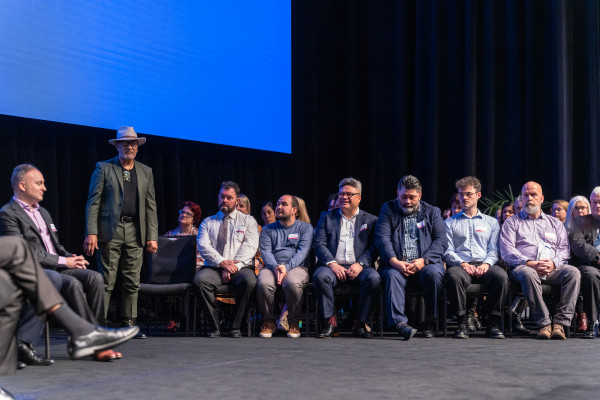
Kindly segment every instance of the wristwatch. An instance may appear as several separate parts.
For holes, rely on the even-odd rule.
[[[426,265],[433,264],[433,263],[430,259],[426,258],[424,258],[424,265]]]

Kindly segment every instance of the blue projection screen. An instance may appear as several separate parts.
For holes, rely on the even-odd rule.
[[[112,129],[125,125],[133,126],[139,134],[148,134],[288,153],[291,153],[291,5],[289,0],[138,0],[99,1],[47,0],[0,0],[0,114]]]

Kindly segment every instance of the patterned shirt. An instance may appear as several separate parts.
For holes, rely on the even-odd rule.
[[[411,262],[421,257],[420,251],[419,236],[417,224],[417,218],[418,214],[416,212],[408,216],[403,216],[403,228],[404,238],[403,257],[404,261]]]

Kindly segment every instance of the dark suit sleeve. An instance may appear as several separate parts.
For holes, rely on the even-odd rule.
[[[375,227],[375,244],[380,254],[382,263],[385,264],[389,264],[390,259],[397,256],[393,247],[392,240],[393,229],[392,222],[392,211],[389,206],[390,202],[384,204],[381,211]]]
[[[428,249],[426,249],[422,257],[430,260],[435,263],[442,263],[442,258],[448,246],[446,231],[444,223],[442,218],[440,208],[434,207],[431,211],[430,215],[432,227],[431,234],[431,238],[432,242]]]
[[[48,253],[44,245],[38,238],[30,237],[25,230],[25,228],[22,229],[14,212],[9,212],[3,208],[0,212],[0,235],[15,236],[19,236],[25,239],[36,259],[45,268],[55,269],[59,266],[58,263],[59,256]]]
[[[98,221],[100,204],[104,187],[104,169],[102,168],[100,163],[97,163],[91,178],[88,194],[88,199],[86,205],[86,209],[85,220],[86,224],[85,235],[98,235]]]
[[[574,221],[573,226],[569,231],[569,242],[571,253],[584,264],[591,265],[595,264],[594,259],[598,254],[600,252],[591,244],[590,244],[586,238],[586,233],[585,224],[583,219],[578,218]]]
[[[375,226],[377,221],[377,217],[373,216],[369,216],[370,219],[367,221],[368,229],[368,237],[366,246],[366,250],[359,257],[356,261],[362,263],[364,267],[373,267],[373,260],[377,257],[378,253],[377,249],[375,245]]]
[[[152,171],[149,167],[148,178],[148,185],[146,193],[146,241],[158,241],[158,231],[157,210],[153,177]]]
[[[335,261],[335,256],[332,254],[327,246],[327,227],[329,218],[328,217],[328,213],[329,212],[325,211],[321,213],[319,220],[315,229],[314,237],[313,246],[319,265],[327,265],[328,262]]]

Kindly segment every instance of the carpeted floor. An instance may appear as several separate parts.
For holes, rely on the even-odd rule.
[[[233,339],[229,338],[210,339],[198,337],[154,336],[146,340],[133,340],[119,347],[124,354],[124,359],[107,363],[94,362],[90,359],[75,361],[67,359],[65,333],[52,331],[52,355],[57,364],[47,367],[29,367],[12,375],[0,377],[0,384],[20,399],[159,399],[166,398],[229,399],[292,399],[297,398],[332,399],[403,398],[418,399],[555,399],[595,399],[600,397],[600,340],[569,339],[565,341],[537,341],[532,338],[518,338],[494,340],[477,335],[467,340],[447,338],[424,339],[416,337],[405,343],[392,333],[370,340],[356,339],[346,335],[331,339],[274,337],[270,339],[250,338]],[[43,346],[38,346],[38,351],[43,353]]]

